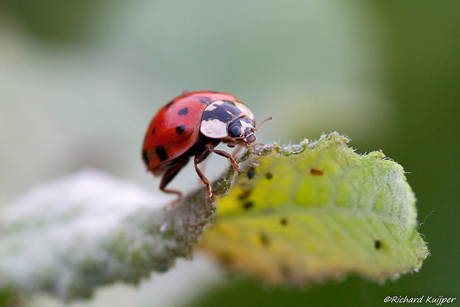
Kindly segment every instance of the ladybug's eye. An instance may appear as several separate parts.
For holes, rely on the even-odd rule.
[[[229,126],[229,132],[232,137],[240,137],[241,135],[241,129],[240,124],[239,126],[236,122]]]

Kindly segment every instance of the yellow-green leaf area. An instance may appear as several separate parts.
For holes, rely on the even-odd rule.
[[[230,170],[228,177],[234,180],[232,187],[227,194],[219,199],[214,225],[205,231],[200,246],[214,254],[230,271],[246,273],[268,284],[283,284],[300,286],[329,279],[341,279],[348,274],[356,274],[373,281],[381,282],[389,278],[393,279],[404,273],[418,270],[428,254],[427,246],[417,231],[415,198],[400,165],[388,159],[380,151],[358,156],[348,145],[348,138],[333,133],[314,142],[305,141],[298,145],[284,147],[274,144],[259,148],[253,148],[239,161],[244,173],[236,177]]]

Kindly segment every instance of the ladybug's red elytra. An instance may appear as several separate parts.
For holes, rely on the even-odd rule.
[[[233,147],[237,144],[241,144],[246,147],[255,142],[256,138],[254,131],[259,130],[255,127],[254,116],[250,109],[230,94],[216,92],[200,91],[198,92],[186,92],[170,101],[159,110],[152,120],[146,133],[142,153],[143,160],[148,170],[155,176],[163,176],[159,188],[166,193],[173,193],[178,195],[177,203],[182,199],[182,192],[175,190],[166,189],[167,185],[188,162],[190,157],[194,156],[194,163],[197,174],[205,185],[207,198],[212,202],[212,193],[210,183],[198,167],[198,164],[205,160],[212,151],[217,154],[229,159],[233,167],[241,175],[239,167],[232,155],[224,151],[213,149],[221,142],[228,143],[227,147]]]

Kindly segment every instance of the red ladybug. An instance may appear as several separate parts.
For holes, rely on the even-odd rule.
[[[166,189],[167,185],[188,162],[191,156],[195,156],[194,161],[196,172],[206,186],[206,194],[210,202],[212,202],[212,195],[210,183],[198,167],[198,164],[205,160],[208,155],[213,152],[229,159],[236,171],[241,174],[239,167],[232,155],[224,151],[214,149],[221,141],[227,143],[227,147],[233,147],[237,144],[241,144],[247,147],[256,141],[255,131],[259,130],[255,126],[253,114],[248,107],[243,104],[230,94],[215,92],[203,91],[199,92],[186,92],[170,101],[160,109],[151,122],[145,137],[142,153],[142,157],[147,169],[157,176],[163,176],[159,188],[166,193],[173,193],[179,196],[177,201],[181,201],[182,195],[181,191]]]

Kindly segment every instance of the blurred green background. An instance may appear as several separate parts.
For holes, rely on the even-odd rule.
[[[32,186],[88,166],[100,168],[118,176],[132,179],[152,190],[160,183],[144,173],[139,154],[144,132],[150,119],[159,107],[183,90],[217,90],[231,93],[249,105],[260,120],[272,115],[275,119],[263,127],[258,135],[260,141],[298,142],[302,138],[316,139],[323,133],[335,130],[350,136],[359,153],[382,149],[386,155],[403,165],[418,200],[419,223],[426,220],[419,230],[425,237],[432,254],[418,273],[405,275],[395,282],[389,281],[382,286],[351,276],[344,282],[331,282],[301,291],[262,287],[244,278],[232,277],[199,291],[199,296],[180,304],[191,306],[380,306],[386,296],[439,296],[460,298],[459,230],[460,194],[460,1],[361,1],[330,1],[310,0],[229,2],[204,0],[186,1],[24,0],[2,0],[0,4],[0,143],[0,204],[6,204]],[[213,158],[206,170],[214,176],[222,169],[222,160]],[[172,185],[177,187],[195,175],[190,167]],[[48,301],[31,298],[26,302],[32,306],[46,306]],[[137,300],[133,306],[150,306],[156,302]],[[108,305],[107,300],[97,298],[98,307]],[[79,302],[79,306],[89,305],[93,302]]]

